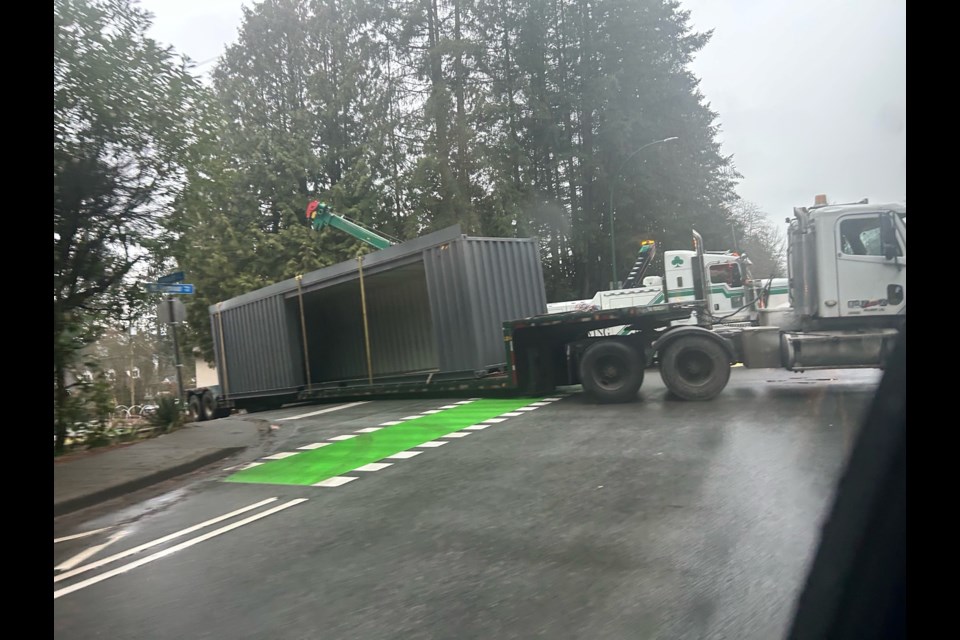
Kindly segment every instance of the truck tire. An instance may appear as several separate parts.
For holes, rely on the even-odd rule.
[[[201,410],[200,399],[196,394],[190,396],[188,403],[188,408],[189,418],[191,422],[195,422],[204,420]]]
[[[718,395],[727,385],[730,375],[730,361],[726,350],[712,339],[702,336],[691,335],[679,338],[667,345],[660,355],[660,372],[664,383],[671,392],[683,400],[702,401],[711,399]]]
[[[205,421],[214,419],[214,415],[216,410],[216,403],[212,393],[208,390],[201,395],[200,403],[201,419]]]
[[[588,396],[600,403],[619,403],[635,401],[644,377],[644,365],[642,357],[633,349],[622,342],[609,340],[596,342],[586,350],[580,361],[579,371],[581,383]]]

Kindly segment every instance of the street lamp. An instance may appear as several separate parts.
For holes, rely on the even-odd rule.
[[[619,169],[611,178],[610,183],[610,191],[608,200],[609,206],[609,216],[611,243],[611,270],[612,276],[611,287],[615,287],[618,281],[616,271],[615,237],[614,228],[614,207],[613,203],[614,189],[614,182],[616,178],[620,176],[627,163],[643,150],[654,145],[671,141],[678,140],[678,137],[675,136],[650,142],[640,147],[634,151],[624,160]]]

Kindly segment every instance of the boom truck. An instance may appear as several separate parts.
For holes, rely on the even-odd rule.
[[[536,245],[526,239],[468,238],[455,226],[369,255],[370,265],[342,263],[311,274],[311,283],[329,292],[307,300],[305,283],[288,281],[210,307],[222,393],[213,398],[216,411],[273,407],[285,402],[372,396],[506,393],[537,395],[578,383],[593,402],[608,403],[635,401],[647,367],[656,360],[667,390],[683,400],[710,400],[725,389],[733,363],[752,368],[783,368],[793,371],[829,368],[882,368],[905,322],[906,205],[858,203],[830,205],[819,195],[815,206],[797,208],[788,220],[788,306],[759,306],[758,287],[744,287],[744,303],[735,314],[719,314],[708,301],[712,264],[739,264],[734,256],[707,252],[700,234],[692,230],[693,248],[681,264],[670,259],[662,281],[663,303],[547,313]],[[491,336],[501,344],[502,362],[454,371],[450,359]],[[351,300],[349,315],[355,318],[358,297],[344,292],[363,289],[367,272],[366,300],[386,298],[379,320],[359,321],[328,321],[345,308],[331,302]],[[228,312],[260,306],[276,297],[290,313],[262,329]],[[292,345],[298,333],[303,335],[302,348],[287,350],[291,357],[277,361],[290,373],[283,382],[271,374],[251,387],[250,376],[267,368],[276,348]],[[419,304],[404,307],[402,287],[412,291],[426,282]],[[325,359],[346,354],[344,343],[365,341],[366,349],[353,350],[354,359]],[[334,325],[340,330],[325,351],[319,335]],[[628,329],[615,335],[596,334],[614,326]],[[509,273],[503,271],[507,263],[521,265]],[[400,356],[393,353],[404,344],[408,350]],[[279,338],[274,335],[285,326],[288,334]],[[481,354],[472,363],[495,357]],[[396,371],[401,359],[411,365]],[[692,298],[678,293],[691,287]],[[424,365],[415,370],[411,357]]]

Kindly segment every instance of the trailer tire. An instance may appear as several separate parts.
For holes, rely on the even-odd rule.
[[[645,368],[642,357],[632,348],[622,341],[598,341],[587,349],[580,361],[579,372],[581,383],[588,396],[600,403],[622,403],[636,400],[638,391],[643,381]]]
[[[200,399],[196,394],[190,396],[188,403],[188,411],[190,422],[204,421],[201,410]]]
[[[216,408],[216,403],[212,393],[208,390],[203,392],[200,402],[201,419],[205,421],[214,419]]]
[[[710,400],[718,395],[727,385],[730,375],[730,361],[726,350],[714,340],[705,336],[690,335],[679,338],[667,345],[660,355],[660,376],[670,392],[683,400],[696,401]]]

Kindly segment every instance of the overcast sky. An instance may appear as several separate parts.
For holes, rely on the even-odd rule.
[[[682,7],[691,11],[691,22],[697,31],[715,30],[713,37],[691,67],[701,81],[701,90],[718,116],[724,153],[731,156],[743,178],[737,190],[741,197],[756,204],[778,222],[791,215],[793,206],[812,204],[815,194],[825,193],[832,203],[870,198],[871,202],[906,201],[906,0],[681,0]],[[241,5],[252,6],[251,0],[142,0],[140,5],[155,15],[152,37],[173,46],[208,71],[227,44],[234,40],[242,18]]]

